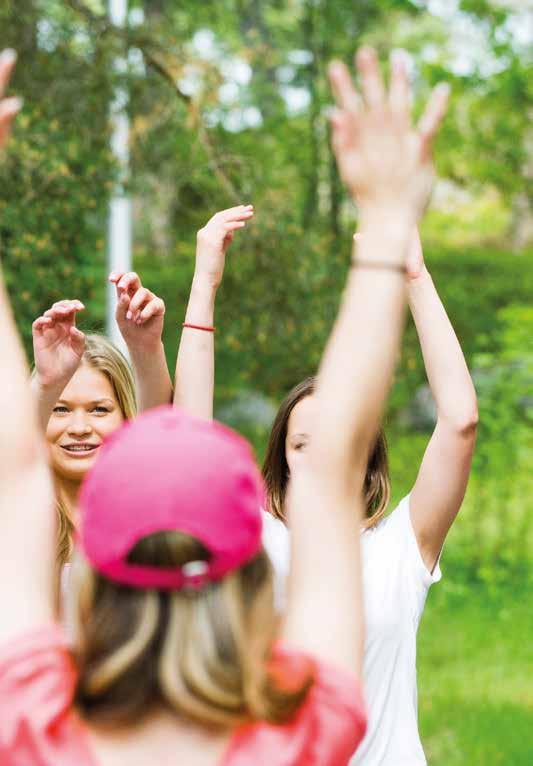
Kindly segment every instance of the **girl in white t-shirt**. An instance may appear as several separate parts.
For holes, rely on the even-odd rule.
[[[363,574],[367,630],[363,671],[369,715],[369,730],[350,766],[419,766],[426,763],[418,733],[416,691],[416,633],[429,585],[441,578],[438,559],[446,535],[458,512],[466,489],[475,439],[477,412],[475,391],[457,339],[426,268],[418,235],[412,241],[407,263],[408,300],[421,342],[428,379],[437,405],[438,422],[423,459],[412,493],[388,517],[384,516],[390,497],[385,439],[381,432],[368,462],[365,486],[367,517],[362,538]],[[253,207],[249,205],[218,212],[199,232],[194,275],[177,360],[174,402],[200,417],[212,418],[214,381],[214,314],[216,295],[223,278],[226,253],[234,232],[229,219],[239,213],[242,227],[253,215]],[[285,401],[275,422],[264,472],[270,493],[268,513],[264,513],[263,542],[277,571],[276,595],[278,604],[283,608],[285,578],[289,570],[291,538],[285,525],[284,501],[290,478],[305,461],[305,445],[313,412],[312,379],[298,386]]]
[[[389,516],[383,517],[391,494],[384,434],[380,433],[368,463],[365,487],[367,514],[361,539],[366,623],[366,636],[363,672],[369,716],[368,732],[349,766],[423,766],[426,762],[418,732],[416,669],[416,634],[429,586],[440,579],[439,556],[446,536],[460,508],[466,488],[475,441],[477,418],[476,394],[459,343],[425,265],[417,233],[413,240],[407,265],[408,299],[421,344],[427,374],[437,410],[437,423],[424,455],[415,483],[410,493]],[[290,548],[289,535],[285,522],[285,496],[290,480],[304,462],[310,422],[314,416],[314,378],[308,378],[293,389],[282,403],[272,429],[263,470],[269,493],[268,509],[277,520],[274,534],[266,546],[282,580],[287,569]]]

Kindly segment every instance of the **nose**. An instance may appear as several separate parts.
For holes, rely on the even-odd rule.
[[[87,414],[84,410],[77,409],[72,412],[67,429],[69,434],[78,438],[90,434],[92,430],[91,424]]]

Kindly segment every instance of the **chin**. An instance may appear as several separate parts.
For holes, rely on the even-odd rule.
[[[96,459],[96,455],[93,455],[81,461],[75,458],[71,459],[62,455],[62,459],[59,461],[54,461],[53,468],[54,473],[61,479],[68,481],[82,481],[85,476],[92,467]]]

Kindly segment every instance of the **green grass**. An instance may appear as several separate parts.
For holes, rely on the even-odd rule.
[[[523,588],[521,584],[494,592],[480,586],[457,585],[443,580],[429,596],[419,635],[418,654],[419,718],[422,739],[429,766],[531,766],[533,759],[533,654],[532,650],[533,612],[530,607],[533,593]]]

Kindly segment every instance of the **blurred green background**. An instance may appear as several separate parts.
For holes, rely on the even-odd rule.
[[[28,352],[32,320],[58,298],[79,298],[87,304],[82,329],[104,328],[107,210],[117,171],[110,150],[109,106],[114,87],[120,85],[129,91],[131,171],[126,187],[134,208],[134,267],[167,304],[166,342],[169,364],[173,366],[193,268],[196,232],[218,208],[253,201],[257,216],[232,246],[217,309],[217,414],[247,433],[262,456],[273,411],[291,386],[315,368],[336,311],[357,215],[341,187],[328,142],[326,65],[333,56],[347,60],[362,42],[375,45],[385,60],[394,47],[408,48],[417,112],[433,84],[445,78],[452,85],[452,106],[435,148],[439,180],[421,231],[427,262],[475,376],[481,421],[472,477],[464,507],[445,547],[443,581],[430,596],[419,639],[420,713],[423,740],[432,766],[524,766],[533,762],[532,617],[533,574],[532,473],[533,342],[532,37],[526,2],[506,0],[182,0],[130,0],[129,26],[122,32],[108,22],[105,2],[90,0],[0,0],[1,45],[15,47],[20,57],[12,88],[26,99],[9,150],[0,167],[0,244],[7,278]],[[409,490],[431,431],[432,412],[415,331],[409,325],[387,415],[395,500]],[[129,64],[118,72],[112,64],[115,56],[126,56]]]

